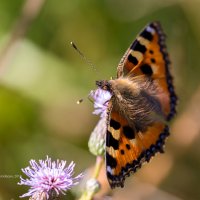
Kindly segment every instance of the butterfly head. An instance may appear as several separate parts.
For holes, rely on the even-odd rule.
[[[105,80],[99,80],[101,81],[96,81],[96,85],[100,88],[107,91],[111,92],[112,90],[111,89],[111,85],[109,81]]]

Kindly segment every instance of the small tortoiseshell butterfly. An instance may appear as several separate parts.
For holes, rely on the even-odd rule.
[[[116,79],[99,81],[96,82],[98,88],[93,95],[95,102],[96,114],[102,113],[101,118],[107,117],[106,148],[106,168],[108,180],[112,188],[120,186],[123,187],[125,178],[130,175],[131,172],[135,172],[145,162],[149,162],[151,158],[158,152],[164,153],[163,149],[165,141],[169,134],[169,129],[167,123],[173,117],[176,112],[176,106],[177,98],[175,93],[169,68],[170,63],[165,43],[165,35],[162,30],[161,26],[159,22],[152,22],[144,28],[122,58],[118,66]]]

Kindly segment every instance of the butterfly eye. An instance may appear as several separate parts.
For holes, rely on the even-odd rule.
[[[111,86],[109,82],[105,80],[100,80],[102,81],[96,81],[96,85],[102,89],[105,90],[110,91],[111,90]]]
[[[103,89],[105,85],[105,81],[101,80],[100,81],[96,81],[96,85],[101,88]]]
[[[105,85],[105,87],[104,85],[102,89],[106,90],[110,90],[107,88],[109,87]]]

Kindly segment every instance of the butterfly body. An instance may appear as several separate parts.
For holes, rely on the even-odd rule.
[[[162,120],[163,116],[160,103],[156,97],[156,87],[151,80],[147,77],[129,77],[131,78],[125,77],[127,78],[120,78],[113,80],[107,81],[103,81],[102,89],[103,88],[111,92],[112,96],[111,101],[113,111],[114,110],[126,119],[129,125],[133,129],[137,130],[145,131],[147,127],[151,125],[155,121]],[[107,85],[107,87],[104,86]]]
[[[169,134],[167,122],[174,116],[177,98],[175,93],[169,68],[169,60],[165,44],[165,36],[158,22],[153,22],[145,27],[123,56],[117,68],[117,79],[98,81],[96,83],[100,90],[104,90],[110,93],[111,97],[108,103],[106,116],[107,120],[106,145],[106,168],[108,180],[112,188],[120,186],[123,187],[125,178],[130,175],[131,172],[135,172],[145,162],[147,162],[158,152],[164,153],[163,149],[165,141]]]

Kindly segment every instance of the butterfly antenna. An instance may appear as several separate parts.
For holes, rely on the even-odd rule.
[[[71,44],[71,45],[78,53],[87,64],[91,66],[94,71],[97,71],[96,67],[95,67],[91,61],[92,60],[90,60],[87,58],[85,56],[75,44],[74,42],[69,43]]]
[[[91,61],[87,58],[85,56],[75,44],[74,42],[70,42],[71,46],[75,49],[84,61],[91,66],[94,71],[98,72],[96,68]],[[91,97],[90,95],[91,94],[87,95],[87,97],[89,100],[89,102],[90,100],[93,104],[94,102]],[[84,99],[86,98],[82,98],[75,103],[80,104],[84,101]]]
[[[81,104],[84,100],[83,98],[81,99],[76,102],[77,104]]]

